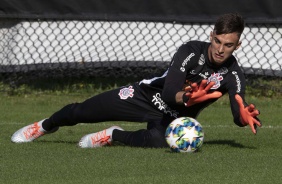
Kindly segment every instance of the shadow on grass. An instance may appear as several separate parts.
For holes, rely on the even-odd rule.
[[[70,144],[76,144],[79,142],[77,141],[71,141],[57,140],[39,140],[35,142],[40,143],[55,143]]]
[[[256,147],[250,146],[244,146],[243,144],[237,143],[236,144],[235,140],[214,140],[210,141],[204,141],[204,144],[207,145],[219,145],[226,146],[226,145],[231,147],[238,148],[252,149],[256,149]],[[78,143],[78,141],[72,141],[56,140],[40,140],[35,142],[42,143],[51,143],[68,144],[72,144],[77,145]],[[127,147],[127,146],[121,143],[117,142],[116,141],[114,145],[111,146],[123,146]]]
[[[227,145],[231,147],[238,148],[243,148],[252,149],[256,149],[256,147],[245,146],[239,143],[237,143],[233,140],[213,140],[211,141],[204,141],[204,144],[207,145]]]

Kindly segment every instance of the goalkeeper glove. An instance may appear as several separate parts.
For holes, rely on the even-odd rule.
[[[235,97],[236,100],[239,106],[240,116],[240,120],[243,125],[248,125],[250,126],[253,133],[256,134],[256,125],[261,126],[261,124],[257,118],[256,120],[256,115],[257,117],[260,113],[259,110],[255,109],[255,106],[252,104],[249,105],[245,107],[243,101],[243,100],[240,95],[236,94]]]
[[[189,86],[184,89],[185,91],[185,93],[183,95],[183,101],[185,105],[186,106],[188,107],[198,103],[200,103],[207,100],[215,98],[220,98],[222,95],[222,93],[218,91],[216,91],[209,93],[208,92],[216,82],[212,82],[214,81],[207,83],[208,81],[203,79],[198,87],[197,83],[192,83],[191,86]]]

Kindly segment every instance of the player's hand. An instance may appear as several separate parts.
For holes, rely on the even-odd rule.
[[[240,95],[236,94],[235,97],[236,100],[239,106],[240,116],[241,123],[244,125],[248,125],[250,126],[253,133],[256,134],[256,126],[261,126],[261,124],[255,117],[259,115],[260,113],[255,107],[253,104],[251,104],[245,107],[242,99]]]
[[[222,93],[218,91],[216,91],[209,93],[209,91],[215,83],[214,81],[207,83],[208,81],[203,79],[198,87],[197,83],[192,83],[191,86],[186,87],[184,90],[185,90],[185,94],[184,95],[188,97],[188,101],[183,103],[185,104],[186,107],[191,106],[195,104],[200,103],[207,100],[216,98],[220,98],[222,95]]]

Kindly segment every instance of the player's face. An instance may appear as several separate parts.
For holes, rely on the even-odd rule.
[[[217,36],[215,32],[211,32],[210,34],[210,38],[211,44],[208,50],[209,54],[209,59],[213,64],[220,65],[224,63],[232,54],[232,53],[240,47],[241,43],[239,40],[240,39],[237,33],[231,33],[218,35]]]

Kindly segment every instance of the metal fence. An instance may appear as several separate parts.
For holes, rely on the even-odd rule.
[[[170,61],[173,55],[179,46],[187,41],[194,40],[209,41],[209,35],[213,28],[213,24],[184,24],[153,22],[116,22],[94,21],[49,21],[40,20],[36,21],[26,20],[17,21],[9,20],[2,20],[0,24],[0,77],[5,78],[26,75],[37,77],[52,77],[56,76],[67,77],[78,76],[82,75],[87,76],[106,76],[113,75],[117,77],[122,76],[143,76],[153,72],[164,69]],[[234,53],[238,59],[241,67],[245,74],[264,76],[281,77],[282,61],[282,26],[279,24],[247,24],[242,36],[242,47]]]

